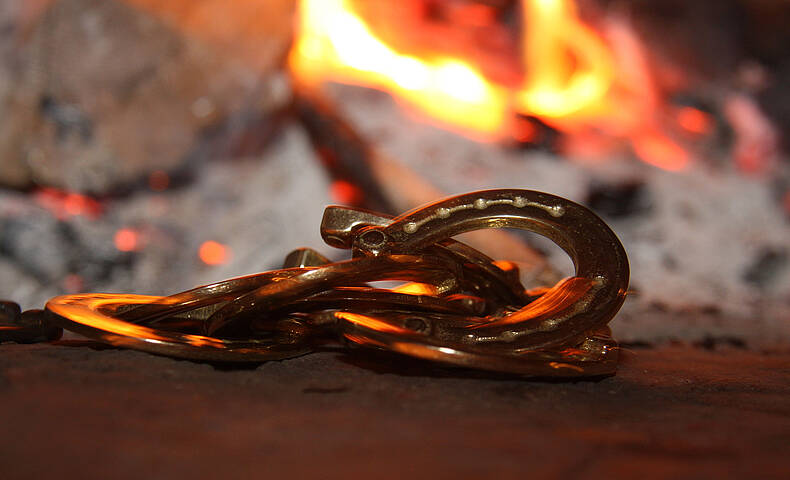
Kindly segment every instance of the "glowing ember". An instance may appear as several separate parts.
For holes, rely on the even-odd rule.
[[[102,205],[96,200],[88,196],[72,192],[64,191],[53,188],[41,188],[35,192],[35,198],[38,204],[47,209],[58,219],[65,219],[69,217],[82,216],[90,218],[96,218],[102,213]]]
[[[135,230],[128,228],[123,228],[118,230],[114,236],[114,244],[119,251],[128,252],[135,251],[140,248],[140,234]]]
[[[361,203],[363,195],[359,188],[347,181],[341,180],[332,181],[330,188],[330,195],[333,201],[346,205],[357,205]]]
[[[159,170],[151,172],[148,178],[148,183],[150,188],[155,191],[164,191],[169,187],[170,183],[170,177],[165,171]]]
[[[442,55],[426,48],[424,52],[402,52],[377,34],[359,11],[365,4],[351,0],[300,0],[299,34],[289,57],[289,65],[298,84],[305,88],[315,88],[328,81],[357,85],[386,91],[444,127],[456,130],[479,140],[515,139],[526,143],[535,139],[535,129],[519,119],[519,115],[537,117],[555,129],[580,135],[595,132],[632,142],[634,151],[648,163],[672,170],[686,168],[691,156],[659,126],[661,103],[652,81],[645,53],[626,20],[608,19],[601,36],[580,20],[573,0],[521,0],[521,34],[516,43],[521,55],[518,67],[494,81],[474,59],[480,56]],[[495,21],[491,8],[483,4],[455,12],[455,21],[466,25],[491,24]],[[676,120],[683,129],[695,133],[708,129],[711,122],[702,111],[681,111]]]
[[[657,132],[653,133],[647,132],[637,137],[632,140],[633,147],[637,155],[644,161],[652,165],[671,171],[680,171],[686,168],[690,161],[689,156],[686,151],[663,135]]]
[[[708,133],[712,128],[713,121],[710,115],[702,111],[692,107],[685,107],[680,109],[677,116],[678,125],[687,131],[694,134],[701,135]]]
[[[219,265],[229,262],[231,255],[231,250],[227,246],[215,241],[205,241],[200,247],[198,253],[200,259],[207,265]]]

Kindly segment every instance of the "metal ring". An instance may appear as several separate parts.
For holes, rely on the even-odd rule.
[[[128,322],[117,318],[119,311],[132,305],[152,304],[167,297],[126,294],[80,294],[59,296],[52,299],[47,303],[46,308],[52,315],[51,321],[56,325],[87,337],[117,346],[135,349],[158,354],[190,359],[212,361],[262,361],[289,358],[307,353],[312,349],[302,344],[291,344],[265,340],[244,340],[222,339],[209,336],[186,334],[152,328]]]
[[[340,325],[347,339],[359,345],[383,349],[422,359],[465,367],[536,377],[583,377],[609,375],[615,373],[619,354],[617,343],[611,337],[607,328],[598,329],[579,345],[561,348],[529,350],[518,353],[509,352],[484,352],[471,350],[467,347],[451,345],[436,339],[415,334],[415,325],[426,318],[412,313],[374,312],[367,314],[339,312],[335,315],[341,320]]]

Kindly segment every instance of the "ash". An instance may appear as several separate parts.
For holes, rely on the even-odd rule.
[[[79,215],[57,220],[52,212],[36,202],[35,196],[0,190],[0,297],[12,299],[26,308],[40,308],[53,295],[79,291],[97,291],[151,294],[168,294],[228,278],[280,267],[284,257],[293,247],[306,246],[324,249],[318,229],[325,204],[330,204],[328,182],[303,131],[291,125],[284,127],[275,142],[260,155],[223,161],[218,159],[205,164],[195,172],[196,177],[187,185],[159,193],[144,189],[127,196],[110,200],[101,215],[94,219]],[[225,244],[231,251],[229,262],[216,266],[205,265],[198,256],[200,244],[211,240]],[[122,252],[114,245],[115,234],[122,229],[131,229],[139,234],[138,251]]]

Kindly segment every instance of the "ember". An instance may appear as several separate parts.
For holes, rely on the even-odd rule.
[[[214,266],[226,263],[230,260],[231,255],[231,251],[227,246],[215,241],[206,241],[200,246],[198,254],[200,259],[206,264]]]
[[[124,228],[117,231],[114,237],[114,244],[119,251],[128,252],[134,251],[140,249],[140,234],[135,230],[128,228]]]
[[[41,188],[35,193],[35,197],[38,203],[47,209],[56,217],[60,219],[76,216],[83,216],[91,218],[96,218],[102,213],[102,205],[96,200],[88,196],[73,192],[62,191],[54,188]]]
[[[691,107],[683,107],[678,111],[677,118],[678,125],[689,132],[694,134],[701,135],[709,133],[713,126],[712,123],[713,121],[710,115],[698,109]]]
[[[163,191],[167,189],[170,185],[170,176],[165,172],[161,170],[155,170],[149,175],[148,182],[150,188],[155,191]]]

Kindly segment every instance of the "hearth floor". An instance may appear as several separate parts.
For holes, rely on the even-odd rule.
[[[593,381],[561,382],[525,380],[438,367],[385,354],[331,350],[250,368],[225,368],[122,350],[100,348],[88,342],[70,341],[60,345],[0,345],[1,478],[252,478],[572,478],[790,478],[790,351],[769,353],[738,349],[712,350],[676,345],[625,350],[617,376]]]

